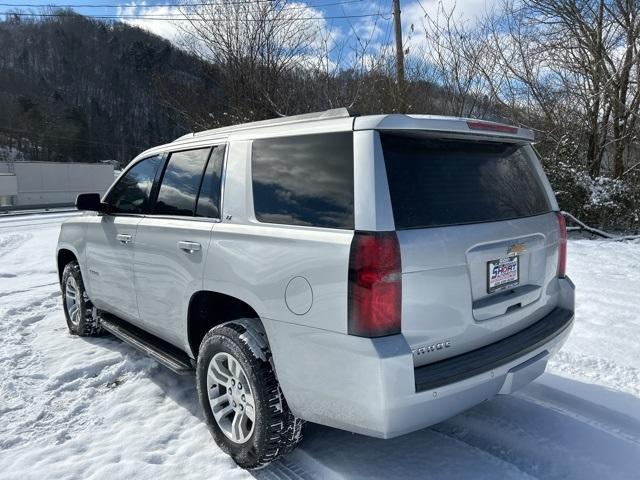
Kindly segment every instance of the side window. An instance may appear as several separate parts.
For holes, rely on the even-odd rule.
[[[156,175],[157,170],[161,162],[161,156],[154,156],[142,160],[129,170],[116,184],[110,192],[105,201],[112,207],[115,213],[144,213],[149,203],[150,192]]]
[[[198,217],[220,218],[220,199],[222,171],[224,159],[225,146],[215,146],[210,157],[205,172],[197,202],[196,213]]]
[[[260,222],[333,228],[354,229],[354,202],[353,139],[352,132],[333,133],[254,140],[252,150],[252,169],[254,208],[256,217]]]
[[[207,148],[172,153],[165,169],[159,191],[154,213],[168,215],[193,216],[195,211],[197,197],[206,163],[211,149]]]

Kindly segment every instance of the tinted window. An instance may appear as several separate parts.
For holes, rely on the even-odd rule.
[[[254,204],[256,218],[262,222],[334,228],[352,229],[354,225],[353,214],[353,141],[351,132],[344,132],[257,140],[253,142],[252,167]]]
[[[115,212],[130,213],[144,213],[149,203],[149,197],[156,173],[161,161],[161,156],[154,156],[142,160],[129,170],[116,184],[110,192],[106,200],[107,204],[111,205]]]
[[[194,216],[196,200],[202,179],[204,169],[211,148],[200,149],[172,153],[167,164],[161,183],[155,208],[155,214],[189,216]]]
[[[206,168],[197,204],[196,212],[196,216],[215,218],[220,218],[219,210],[221,185],[222,169],[223,165],[225,146],[218,146],[213,149]]]
[[[546,194],[525,147],[508,143],[434,139],[406,134],[381,133],[381,138],[396,228],[401,229],[495,221],[538,215],[551,210]]]

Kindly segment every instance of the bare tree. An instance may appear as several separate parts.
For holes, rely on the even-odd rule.
[[[475,26],[469,27],[468,21],[458,16],[455,7],[445,8],[442,3],[438,3],[435,13],[429,15],[426,11],[423,23],[427,45],[416,52],[413,62],[416,68],[421,68],[422,74],[443,88],[445,94],[438,99],[438,110],[442,113],[459,116],[483,117],[493,112],[488,112],[496,102],[491,93],[491,85],[485,80],[494,74],[495,59],[490,50],[485,49],[483,44],[484,32]]]
[[[535,109],[544,117],[550,135],[560,138],[566,133],[568,122],[580,122],[584,128],[587,146],[586,156],[591,176],[600,175],[604,159],[610,156],[613,160],[612,173],[616,178],[623,174],[631,146],[637,140],[635,136],[640,99],[637,81],[640,70],[639,40],[640,36],[640,3],[635,0],[504,0],[500,15],[485,18],[484,25],[491,33],[486,47],[492,50],[499,60],[499,68],[486,77],[491,84],[500,81],[500,86],[493,89],[497,98],[510,98],[512,112]]]
[[[243,2],[220,0],[207,4],[187,1],[180,10],[189,21],[178,24],[182,34],[182,43],[190,52],[219,67],[221,86],[227,95],[228,109],[226,118],[216,119],[216,123],[229,123],[253,120],[275,115],[287,114],[293,93],[287,86],[289,77],[312,58],[321,41],[320,36],[321,22],[311,9],[282,0],[270,2]]]

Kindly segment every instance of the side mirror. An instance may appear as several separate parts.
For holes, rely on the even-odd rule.
[[[87,211],[104,212],[104,206],[101,202],[100,194],[96,193],[82,193],[77,196],[76,200],[75,205],[78,210]]]

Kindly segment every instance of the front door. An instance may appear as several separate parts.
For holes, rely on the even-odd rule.
[[[162,156],[153,156],[137,162],[122,175],[104,199],[110,213],[97,215],[88,225],[87,237],[87,261],[89,273],[89,294],[96,307],[106,311],[133,323],[137,323],[139,318],[135,289],[133,265],[137,228],[148,208],[153,184],[159,166],[162,160]]]
[[[89,293],[96,307],[130,321],[135,321],[138,315],[134,286],[133,267],[133,245],[135,241],[137,224],[141,221],[141,216],[128,216],[98,215],[89,223],[86,236],[87,242],[87,260],[90,283]]]

